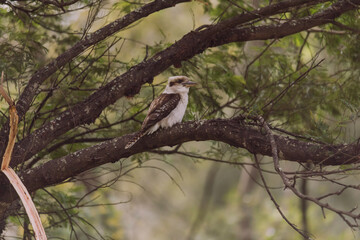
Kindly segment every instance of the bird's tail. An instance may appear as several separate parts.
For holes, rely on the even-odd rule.
[[[139,132],[133,136],[133,138],[126,144],[125,149],[127,149],[133,146],[144,134],[144,133],[140,131],[141,132]]]

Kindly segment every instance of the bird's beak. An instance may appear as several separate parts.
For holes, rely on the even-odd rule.
[[[188,81],[181,83],[184,85],[182,86],[189,87],[197,85],[197,83],[189,80]]]

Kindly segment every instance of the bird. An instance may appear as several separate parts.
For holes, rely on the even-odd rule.
[[[150,105],[147,115],[142,123],[141,130],[126,144],[125,149],[131,148],[140,138],[147,134],[152,134],[160,128],[168,128],[172,126],[177,123],[181,122],[185,113],[188,103],[188,96],[189,88],[196,85],[198,83],[191,81],[189,77],[183,76],[173,76],[168,78],[168,82],[166,87],[164,91],[158,97],[154,99]]]

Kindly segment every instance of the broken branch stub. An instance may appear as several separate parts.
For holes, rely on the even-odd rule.
[[[5,152],[3,156],[3,160],[1,166],[1,170],[8,168],[11,160],[11,157],[15,143],[17,133],[18,125],[18,117],[15,105],[11,105],[13,106],[10,106],[9,115],[10,113],[10,128],[8,145],[7,146]],[[0,89],[3,89],[1,86]]]
[[[29,193],[24,185],[14,170],[9,167],[14,146],[18,129],[18,116],[15,104],[14,103],[4,89],[2,85],[3,81],[3,72],[1,76],[0,93],[9,105],[9,109],[10,121],[9,123],[10,127],[9,138],[8,142],[3,158],[1,165],[1,170],[7,177],[19,196],[23,204],[30,221],[35,233],[36,240],[46,240],[47,238],[39,215]]]

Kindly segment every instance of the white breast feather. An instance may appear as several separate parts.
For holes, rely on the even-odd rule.
[[[181,122],[185,113],[186,107],[187,109],[188,99],[188,94],[186,93],[181,93],[180,95],[181,97],[179,102],[175,109],[173,109],[169,115],[161,120],[153,126],[147,131],[147,134],[151,134],[156,131],[159,127],[166,128],[170,127],[177,123]]]
[[[166,117],[159,122],[161,127],[165,128],[170,127],[177,123],[181,122],[185,113],[186,107],[187,109],[188,99],[188,95],[184,93],[185,94],[180,94],[181,97],[179,102],[176,108]]]

